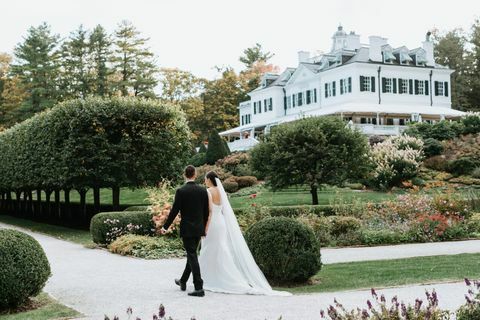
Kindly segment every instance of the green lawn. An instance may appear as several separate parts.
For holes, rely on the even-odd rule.
[[[27,311],[23,311],[15,313],[0,313],[0,320],[36,320],[59,319],[70,319],[79,317],[83,317],[80,313],[72,309],[61,304],[47,294],[46,293],[42,293],[36,297],[32,299],[32,306],[34,306],[31,310]]]
[[[328,190],[318,192],[319,204],[322,205],[327,205],[333,203],[351,203],[355,201],[370,202],[380,202],[384,200],[392,198],[397,194],[372,191],[360,191],[344,189],[326,189]],[[308,190],[300,189],[290,189],[276,192],[268,191],[261,191],[257,196],[254,202],[258,205],[273,206],[311,205],[312,201],[311,195]],[[252,201],[248,196],[243,197],[232,197],[230,200],[233,208],[239,208],[251,206]]]
[[[289,288],[278,288],[295,293],[330,292],[357,289],[364,289],[390,287],[412,284],[453,281],[463,280],[465,278],[476,279],[480,279],[480,254],[460,254],[455,255],[424,257],[419,257],[403,259],[360,262],[329,264],[331,265],[324,265],[319,273],[313,277],[313,284],[309,285]]]
[[[69,241],[83,245],[88,246],[94,245],[92,238],[89,231],[73,229],[65,227],[59,226],[36,222],[30,220],[22,219],[5,215],[0,215],[0,222],[2,222],[13,225],[25,228],[32,231],[41,233],[49,235],[59,239]]]

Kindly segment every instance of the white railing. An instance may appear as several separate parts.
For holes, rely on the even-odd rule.
[[[231,152],[238,151],[244,151],[249,149],[253,147],[259,143],[259,141],[253,138],[248,138],[246,139],[241,139],[233,141],[228,143],[229,148]]]
[[[383,125],[363,124],[355,124],[355,127],[359,128],[364,134],[371,135],[400,135],[407,127],[408,126],[394,125]]]

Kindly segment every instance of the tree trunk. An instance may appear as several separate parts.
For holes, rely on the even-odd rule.
[[[16,215],[21,215],[21,200],[20,202],[21,192],[19,191],[15,191],[16,202],[15,207]]]
[[[7,191],[7,208],[10,214],[13,210],[14,212],[12,205],[12,200],[11,191]]]
[[[47,213],[46,211],[47,219],[51,220],[50,219],[52,218],[52,214],[51,201],[50,202],[51,198],[52,191],[48,189],[46,191],[45,189],[46,199],[46,207]]]
[[[86,201],[86,196],[87,190],[85,189],[77,189],[78,192],[80,196],[80,208],[83,222],[85,223],[87,220]]]
[[[94,206],[94,214],[98,213],[100,210],[100,189],[99,187],[95,187],[93,188]]]
[[[120,207],[120,188],[117,186],[116,186],[112,188],[112,199],[113,209],[114,211],[118,211]]]
[[[60,219],[61,217],[60,199],[60,189],[59,191],[58,189],[54,191],[55,210],[55,217]]]
[[[64,202],[65,208],[64,206],[64,211],[66,219],[70,220],[72,218],[71,215],[70,198],[70,189],[65,189],[64,192]]]
[[[317,194],[318,188],[316,184],[312,184],[311,187],[311,192],[310,190],[312,197],[312,205],[318,205],[318,192]]]
[[[37,194],[37,217],[40,219],[43,213],[42,206],[42,197],[41,190],[38,189],[36,192]]]
[[[25,193],[25,199],[28,200],[26,209],[29,216],[33,217],[34,213],[33,195],[33,192],[30,190]]]

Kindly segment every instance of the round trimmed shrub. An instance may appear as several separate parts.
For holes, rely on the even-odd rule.
[[[154,235],[155,231],[155,226],[152,217],[152,213],[148,211],[124,211],[122,212],[110,212],[98,213],[91,219],[90,232],[95,243],[104,245],[110,243],[119,237],[126,234],[147,235]]]
[[[239,190],[239,184],[235,181],[230,179],[223,182],[223,186],[226,192],[229,193],[233,193]]]
[[[238,187],[241,188],[250,187],[256,184],[257,182],[257,178],[253,176],[239,176],[241,177],[237,177],[236,182],[238,183]]]
[[[425,156],[429,157],[439,155],[444,151],[444,148],[441,142],[435,139],[431,138],[428,138],[424,140],[424,145],[423,149],[425,154]]]
[[[357,218],[349,216],[332,216],[330,217],[331,227],[331,231],[332,235],[337,236],[357,231],[361,228],[361,221]]]
[[[15,230],[5,229],[0,229],[0,310],[19,306],[27,301],[29,297],[35,296],[40,293],[51,273],[50,266],[46,256],[40,244],[31,236]]]
[[[258,222],[248,229],[245,236],[248,245],[258,265],[268,279],[275,284],[301,283],[306,281],[320,270],[321,264],[320,246],[312,229],[296,220],[292,218],[282,217],[265,218]]]
[[[479,165],[480,167],[480,161],[470,157],[462,157],[448,163],[448,172],[449,172],[456,175],[466,175],[471,174]]]

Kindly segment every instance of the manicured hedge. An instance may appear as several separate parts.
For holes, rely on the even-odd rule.
[[[328,216],[335,215],[335,211],[333,206],[327,205],[301,205],[297,206],[279,206],[263,207],[269,212],[271,216],[296,217],[297,217],[303,214],[307,214],[312,213],[321,216]],[[239,208],[234,210],[237,215],[241,215],[246,213],[248,211],[252,209],[248,208]]]
[[[81,194],[80,203],[85,204],[86,191],[93,188],[97,207],[99,207],[99,188],[113,188],[113,206],[119,209],[119,191],[121,187],[136,187],[153,186],[163,179],[173,179],[177,177],[185,165],[191,151],[190,134],[184,114],[176,106],[156,100],[117,97],[107,98],[91,97],[84,99],[78,99],[64,102],[21,123],[5,131],[0,134],[0,199],[5,199],[14,192],[45,191],[48,196],[54,192],[76,190]],[[35,212],[35,216],[40,216],[40,212]]]
[[[36,296],[43,288],[51,273],[50,266],[46,256],[40,244],[32,237],[24,233],[15,230],[5,229],[0,229],[0,310],[19,306],[25,302],[29,297]]]
[[[150,206],[146,205],[144,206],[132,206],[128,207],[123,211],[149,211]]]
[[[155,226],[152,217],[152,213],[145,211],[124,211],[120,212],[106,212],[97,214],[91,219],[90,230],[94,243],[105,245],[113,241],[118,237],[125,234],[152,235],[155,233]]]
[[[255,260],[267,278],[274,284],[284,284],[305,282],[319,271],[321,267],[320,246],[312,229],[292,218],[280,217],[274,217],[262,220],[250,227],[245,234],[245,238]]]

